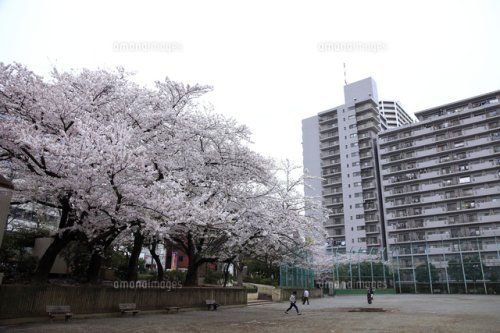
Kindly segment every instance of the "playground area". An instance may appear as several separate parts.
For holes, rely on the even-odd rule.
[[[142,313],[136,316],[83,319],[75,318],[66,324],[63,320],[0,327],[0,332],[24,333],[103,332],[109,333],[116,332],[124,333],[141,332],[226,332],[231,333],[246,332],[326,332],[330,333],[351,332],[500,332],[500,297],[491,295],[423,295],[405,294],[403,295],[376,295],[373,305],[367,305],[365,296],[341,296],[312,299],[310,306],[298,304],[303,315],[298,316],[292,311],[288,314],[283,313],[289,303],[273,303],[257,306],[221,308],[217,311],[182,311],[178,314]]]

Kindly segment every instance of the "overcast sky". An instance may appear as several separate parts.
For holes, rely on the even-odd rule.
[[[186,1],[44,1],[0,0],[0,62],[21,62],[44,76],[53,65],[63,70],[72,69],[122,66],[137,73],[136,81],[147,84],[167,76],[181,82],[211,84],[215,90],[206,97],[218,112],[234,118],[252,129],[256,150],[268,156],[291,159],[297,163],[302,163],[301,132],[301,119],[343,103],[344,73],[342,63],[347,63],[347,81],[351,82],[370,76],[377,81],[379,98],[399,100],[410,113],[430,107],[494,90],[500,89],[500,1],[342,1],[222,1],[218,0]],[[148,43],[143,51],[132,51],[138,43]]]

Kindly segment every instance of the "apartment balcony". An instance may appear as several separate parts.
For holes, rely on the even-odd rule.
[[[500,228],[495,228],[497,229],[485,229],[481,230],[480,235],[483,236],[488,236],[495,237],[500,236]]]
[[[342,180],[339,176],[338,178],[330,178],[326,180],[328,181],[323,181],[322,184],[323,186],[328,187],[326,186],[338,185],[342,184]]]
[[[478,220],[483,223],[499,222],[500,220],[500,214],[491,214],[493,215],[481,216],[480,216]]]
[[[319,131],[321,133],[335,129],[338,129],[338,124],[336,123],[331,123],[333,124],[328,124],[322,125],[320,126]]]
[[[423,212],[424,215],[430,215],[439,214],[447,211],[446,210],[444,207],[434,207],[436,208],[425,209]]]
[[[497,244],[483,244],[482,251],[499,251],[500,249]]]
[[[371,189],[375,188],[375,183],[373,182],[369,182],[371,183],[362,183],[362,189]]]
[[[487,174],[489,175],[484,175],[475,177],[471,177],[471,182],[476,183],[486,182],[491,181],[497,181],[499,178],[498,174]]]
[[[432,221],[424,222],[424,227],[427,228],[438,228],[447,227],[449,226],[448,221],[444,220],[439,220],[435,221]]]
[[[376,227],[376,228],[371,229],[373,230],[366,229],[365,232],[367,235],[370,234],[376,234],[380,233],[380,228]]]
[[[485,210],[483,209],[491,209],[500,208],[500,201],[489,201],[487,202],[476,202],[474,208]]]
[[[448,247],[429,247],[428,250],[428,254],[448,254],[452,252],[450,248]]]
[[[356,119],[357,122],[362,122],[366,120],[373,120],[379,122],[377,114],[373,113],[369,113],[361,116],[357,116]]]
[[[343,205],[343,201],[341,200],[324,200],[323,203],[323,205],[327,207],[332,206]]]
[[[469,129],[467,129],[463,130],[463,136],[469,136],[481,134],[485,132],[485,131],[489,129],[485,126],[478,126],[480,127],[476,127]]]
[[[469,170],[472,171],[478,171],[491,168],[493,167],[497,167],[498,165],[493,161],[485,161],[485,162],[470,164],[469,166]]]
[[[373,154],[369,152],[365,152],[367,153],[360,153],[359,156],[360,160],[363,159],[369,158],[373,158]]]
[[[449,239],[449,234],[428,234],[430,235],[426,235],[425,239],[428,241],[437,241]]]
[[[397,244],[397,239],[394,237],[391,237],[387,238],[387,243],[392,245],[393,244]]]
[[[467,158],[470,159],[474,159],[486,157],[489,157],[495,153],[492,147],[488,149],[484,149],[479,151],[469,152],[467,154]]]
[[[340,190],[323,190],[322,193],[322,195],[326,197],[327,196],[342,195],[343,192]]]
[[[373,111],[377,113],[378,115],[378,112],[377,107],[370,104],[366,104],[366,105],[356,107],[356,114],[359,114],[365,111]]]
[[[375,164],[371,161],[367,162],[360,163],[360,168],[363,169],[368,168],[372,168],[374,165]]]
[[[377,205],[364,205],[363,208],[365,212],[377,210],[378,209]]]
[[[343,217],[344,212],[342,208],[340,209],[331,209],[329,215],[329,216],[333,216],[342,215]]]
[[[320,116],[319,121],[319,125],[324,124],[332,121],[336,121],[338,119],[337,115],[331,115],[329,116]]]
[[[358,142],[360,142],[362,140],[368,139],[372,139],[372,137],[373,136],[368,133],[366,133],[360,134],[358,132]],[[373,137],[374,139],[375,137],[375,136]]]
[[[369,223],[378,222],[379,220],[377,216],[373,215],[374,216],[369,216],[365,215],[365,223]]]
[[[331,151],[322,152],[324,153],[319,156],[323,159],[334,158],[339,156],[340,154],[340,148],[339,150],[335,150],[330,152]]]
[[[338,144],[338,139],[339,135],[337,130],[336,129],[333,133],[329,132],[321,134],[320,135],[320,142],[323,143],[324,143],[325,140],[337,139],[336,141]]]
[[[337,141],[333,141],[335,142],[324,142],[320,143],[320,151],[321,149],[320,157],[324,157],[325,152],[323,151],[333,149],[338,149],[339,145],[339,142]]]
[[[342,173],[342,171],[337,171],[329,172],[331,171],[326,171],[322,173],[322,177],[324,178],[328,178],[333,177],[335,178],[339,176],[340,173]],[[323,181],[322,184],[328,184],[328,182]]]
[[[369,140],[368,142],[363,142],[365,143],[358,144],[358,148],[359,150],[366,149],[370,149],[372,148],[372,144]]]

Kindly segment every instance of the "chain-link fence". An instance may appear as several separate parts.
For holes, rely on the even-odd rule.
[[[280,279],[279,284],[280,288],[291,288],[312,289],[314,288],[315,274],[314,270],[306,268],[302,268],[294,266],[282,265],[280,267]]]
[[[486,241],[479,238],[474,239],[442,241],[437,247],[434,243],[431,247],[426,243],[412,243],[402,246],[393,247],[390,254],[392,264],[395,274],[395,284],[398,292],[425,293],[463,293],[486,294],[500,294],[500,247],[495,236],[493,243],[490,239]]]
[[[340,248],[334,248],[330,250],[333,257],[333,279],[336,291],[347,290],[364,290],[370,287],[381,290],[394,288],[394,281],[393,272],[386,256],[386,252],[384,248],[358,249],[352,249],[348,252]]]
[[[465,241],[455,240],[449,242],[444,241],[438,246],[420,242],[391,247],[389,251],[383,248],[377,249],[360,249],[347,252],[343,249],[337,248],[330,249],[333,260],[333,267],[332,274],[336,290],[344,290],[365,289],[371,286],[377,289],[389,289],[394,288],[397,293],[453,293],[500,294],[500,247],[495,237],[493,244],[490,239],[485,242],[478,238]]]

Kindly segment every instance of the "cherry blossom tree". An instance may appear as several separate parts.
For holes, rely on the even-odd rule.
[[[304,211],[311,208],[312,202],[299,194],[304,177],[292,178],[293,169],[289,163],[278,167],[250,149],[250,133],[246,127],[215,113],[197,100],[211,88],[206,86],[189,86],[166,79],[149,88],[136,85],[124,70],[108,71],[102,70],[61,73],[54,69],[48,81],[36,75],[20,64],[0,65],[0,170],[12,175],[16,184],[16,203],[33,202],[58,209],[60,213],[59,229],[52,235],[53,241],[39,262],[35,277],[36,281],[45,281],[58,253],[74,240],[85,239],[92,251],[88,274],[89,281],[96,280],[105,250],[119,242],[132,240],[133,248],[130,258],[128,279],[136,280],[138,255],[144,246],[149,245],[153,258],[157,243],[174,244],[189,256],[189,264],[186,285],[196,285],[198,268],[205,263],[215,262],[240,263],[245,256],[261,256],[271,253],[281,260],[291,260],[315,242],[323,215],[305,216]]]

